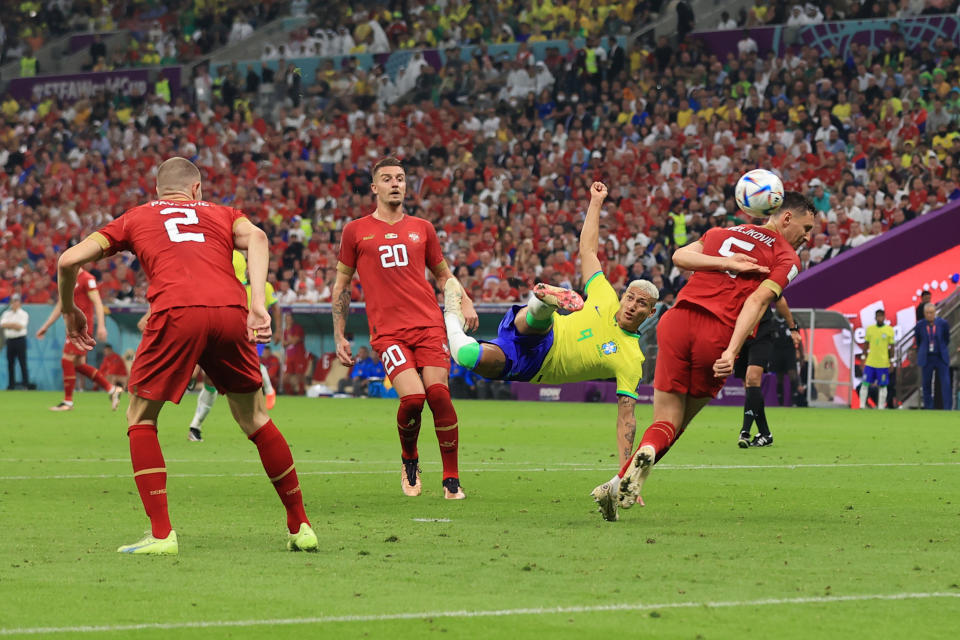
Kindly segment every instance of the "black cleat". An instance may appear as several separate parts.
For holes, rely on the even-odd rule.
[[[750,437],[749,432],[741,431],[739,436],[738,443],[738,447],[745,449],[750,446]]]
[[[203,440],[201,430],[196,428],[190,427],[188,434],[188,440],[192,442],[202,442]]]
[[[418,459],[409,460],[402,458],[401,485],[402,490],[405,495],[411,497],[415,497],[421,495],[422,487]]]
[[[772,435],[765,435],[759,434],[753,438],[750,444],[751,447],[762,447],[771,446],[773,443],[773,439]]]

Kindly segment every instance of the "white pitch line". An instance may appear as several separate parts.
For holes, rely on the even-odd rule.
[[[669,471],[784,470],[910,467],[943,467],[960,466],[960,461],[956,462],[945,462],[864,463],[823,463],[768,465],[657,465],[658,470]],[[615,466],[586,466],[554,468],[552,464],[548,466],[466,468],[460,470],[464,473],[484,473],[497,472],[522,473],[601,472],[609,472]],[[0,481],[37,480],[74,480],[130,478],[129,472],[121,474],[65,474],[41,476],[18,475],[0,476]],[[388,469],[364,470],[345,470],[313,471],[298,469],[298,476],[388,475],[395,472]],[[213,473],[168,473],[169,478],[227,478],[260,477],[264,475],[262,471],[255,472]],[[426,468],[439,468],[439,464],[427,463]]]
[[[899,601],[942,598],[960,598],[960,593],[948,592],[872,594],[841,596],[828,596],[732,601],[673,602],[652,604],[634,603],[607,605],[588,605],[557,607],[540,607],[475,611],[465,610],[397,613],[391,614],[326,616],[291,618],[152,623],[121,625],[105,625],[17,628],[0,628],[0,636],[31,635],[65,633],[95,633],[152,630],[169,630],[203,628],[234,628],[268,626],[313,625],[337,623],[376,622],[413,619],[507,617],[511,616],[659,610],[668,609],[721,608],[843,603],[871,601]]]
[[[447,518],[411,518],[411,520],[415,522],[428,523],[448,523],[453,521]]]

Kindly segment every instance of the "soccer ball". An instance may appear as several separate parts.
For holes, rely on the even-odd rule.
[[[772,213],[781,206],[784,196],[784,188],[781,180],[776,174],[764,169],[755,169],[746,173],[738,180],[735,190],[735,197],[738,207],[745,212],[757,217],[764,217]]]

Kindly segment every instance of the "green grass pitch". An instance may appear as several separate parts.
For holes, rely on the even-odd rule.
[[[58,393],[0,393],[0,636],[75,638],[424,638],[599,638],[611,634],[661,638],[954,638],[960,621],[960,414],[943,412],[767,409],[777,444],[765,449],[738,450],[739,409],[707,408],[646,483],[646,507],[623,511],[618,523],[602,522],[588,493],[615,472],[614,405],[459,402],[462,480],[468,499],[453,503],[442,499],[439,456],[428,411],[420,439],[425,494],[412,500],[400,494],[396,401],[280,398],[272,416],[292,446],[307,506],[322,547],[318,554],[287,553],[283,509],[263,473],[255,448],[231,421],[226,403],[219,400],[205,426],[205,443],[185,439],[196,396],[188,395],[181,406],[168,405],[161,416],[160,437],[168,465],[171,518],[181,538],[179,557],[120,556],[115,547],[138,539],[148,526],[131,477],[123,413],[110,413],[105,394],[80,393],[73,413],[48,413]],[[651,408],[638,408],[638,432],[649,423]]]

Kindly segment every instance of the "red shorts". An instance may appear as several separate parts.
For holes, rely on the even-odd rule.
[[[733,329],[722,322],[714,315],[699,307],[682,302],[664,314],[657,326],[657,336],[658,352],[655,373],[654,388],[661,391],[684,394],[697,398],[714,397],[724,385],[725,378],[714,377],[713,365],[728,345]]]
[[[88,352],[80,349],[68,340],[64,343],[63,353],[64,357],[66,357],[70,359],[74,356],[85,356]]]
[[[186,389],[196,364],[201,366],[207,379],[222,393],[250,393],[260,388],[262,383],[256,346],[246,339],[247,311],[240,307],[178,307],[154,313],[150,316],[130,372],[129,386],[131,393],[148,400],[168,400],[178,404]]]
[[[306,371],[308,363],[307,357],[303,354],[298,354],[294,355],[286,355],[284,362],[284,372],[289,375],[303,375]]]
[[[450,368],[450,357],[445,328],[439,326],[431,327],[411,328],[402,334],[382,335],[371,341],[371,345],[382,361],[387,376],[393,381],[396,375],[411,368],[421,369],[426,366]]]

